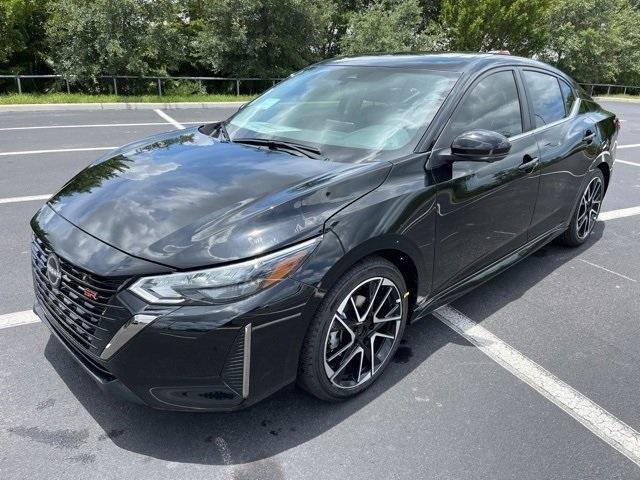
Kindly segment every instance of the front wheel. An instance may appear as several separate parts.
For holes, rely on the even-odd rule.
[[[369,387],[383,372],[397,348],[402,337],[408,314],[407,288],[403,276],[393,264],[380,257],[372,257],[361,262],[348,271],[327,294],[310,325],[302,350],[298,378],[298,383],[307,391],[319,398],[333,401],[349,398]]]
[[[580,197],[571,221],[567,229],[558,239],[562,244],[573,247],[583,244],[588,238],[592,232],[597,220],[604,194],[604,177],[600,169],[595,169],[591,174],[586,186]]]

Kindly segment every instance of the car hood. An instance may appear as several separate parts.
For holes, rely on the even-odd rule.
[[[325,221],[337,211],[382,184],[391,166],[386,161],[350,164],[311,159],[244,145],[217,141],[193,128],[159,135],[121,148],[103,157],[83,170],[50,199],[49,204],[58,214],[87,233],[128,254],[179,269],[207,266],[262,254],[321,233]]]

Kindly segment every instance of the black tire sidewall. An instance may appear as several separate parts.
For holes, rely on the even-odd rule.
[[[571,220],[563,239],[564,243],[570,246],[577,246],[582,244],[589,239],[593,231],[593,229],[582,240],[577,233],[577,218],[580,206],[580,203],[586,189],[594,178],[599,177],[602,182],[603,194],[602,199],[604,199],[604,191],[605,185],[604,180],[604,176],[599,168],[596,168],[588,175],[583,187],[582,187],[572,214]]]
[[[322,395],[316,395],[332,400],[340,400],[352,397],[366,389],[379,378],[396,352],[405,329],[408,313],[408,303],[406,282],[398,269],[390,262],[384,259],[374,257],[358,264],[348,271],[328,293],[315,316],[313,322],[319,322],[315,329],[310,330],[315,333],[314,338],[310,338],[306,346],[312,348],[312,359],[313,379],[309,379],[322,391]],[[399,290],[402,300],[403,316],[396,340],[389,354],[372,378],[357,387],[346,389],[338,388],[329,381],[324,369],[324,344],[334,313],[346,295],[359,284],[372,277],[385,277],[394,282]],[[308,389],[315,394],[316,388]]]

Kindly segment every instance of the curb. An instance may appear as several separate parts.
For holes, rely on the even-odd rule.
[[[177,103],[71,103],[49,104],[24,104],[0,105],[0,112],[42,111],[67,110],[140,110],[161,109],[165,110],[188,109],[194,109],[237,108],[246,102],[179,102]]]
[[[624,103],[640,103],[640,98],[638,99],[626,98],[619,97],[601,96],[595,96],[597,97],[592,97],[597,101],[619,102]]]

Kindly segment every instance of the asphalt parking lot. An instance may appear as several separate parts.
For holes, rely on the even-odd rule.
[[[235,107],[146,110],[66,110],[10,112],[0,110],[0,419],[0,479],[150,478],[321,479],[427,478],[438,479],[640,479],[640,409],[638,403],[640,388],[640,103],[601,102],[624,119],[613,177],[593,237],[579,249],[566,249],[553,243],[453,304],[476,327],[460,334],[451,318],[430,316],[408,326],[404,342],[385,375],[366,393],[347,403],[326,405],[291,386],[248,410],[230,414],[188,414],[155,411],[104,396],[41,323],[24,321],[32,304],[28,222],[38,207],[74,173],[109,149],[154,133],[228,117]]]

